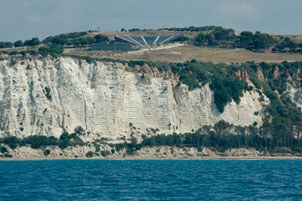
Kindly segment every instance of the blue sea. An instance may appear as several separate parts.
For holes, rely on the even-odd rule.
[[[55,160],[49,161],[0,161],[0,200],[124,200],[179,200],[183,201],[194,200],[302,200],[302,160],[178,160]]]

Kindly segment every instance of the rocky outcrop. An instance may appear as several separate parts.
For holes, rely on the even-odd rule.
[[[120,63],[111,63],[97,62],[90,64],[83,60],[64,57],[58,59],[49,58],[20,60],[13,64],[8,60],[0,61],[0,124],[1,136],[14,135],[21,137],[36,134],[60,136],[64,130],[72,132],[74,128],[80,126],[84,128],[88,139],[93,138],[106,137],[114,139],[124,136],[129,136],[135,127],[136,133],[146,133],[149,128],[157,129],[159,133],[182,133],[197,129],[204,125],[212,125],[220,120],[224,120],[235,125],[247,126],[257,122],[259,126],[262,124],[261,115],[254,115],[255,112],[262,112],[262,104],[259,100],[259,95],[256,91],[245,92],[239,104],[232,102],[227,105],[223,114],[217,110],[213,100],[213,94],[208,85],[189,92],[187,85],[177,85],[177,79],[169,72],[162,76],[155,76],[158,72],[146,66],[139,71],[132,70],[127,66]]]

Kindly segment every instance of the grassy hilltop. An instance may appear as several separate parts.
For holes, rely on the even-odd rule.
[[[120,32],[100,32],[94,31],[67,33],[54,36],[50,36],[41,41],[37,38],[33,38],[28,40],[23,41],[19,40],[14,42],[0,42],[0,56],[10,55],[23,57],[27,54],[36,54],[45,55],[50,54],[54,56],[60,55],[65,53],[69,54],[99,58],[105,58],[127,60],[138,60],[176,62],[182,62],[189,61],[193,59],[204,61],[219,62],[237,62],[241,63],[247,61],[264,62],[298,61],[302,61],[302,36],[296,35],[283,36],[281,35],[271,35],[259,32],[254,33],[247,31],[238,33],[231,29],[213,26],[207,26],[205,27],[171,28],[155,30],[146,30],[134,29],[126,30],[122,29]],[[184,36],[178,40],[178,45],[173,44],[162,47],[155,47],[143,50],[128,53],[97,51],[93,52],[89,50],[90,45],[105,41],[110,41],[114,40],[114,35],[166,35],[181,34]]]

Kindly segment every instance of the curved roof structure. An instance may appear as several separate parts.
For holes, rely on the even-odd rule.
[[[138,36],[120,35],[116,35],[115,37],[120,40],[142,47],[150,46],[154,45],[158,45],[168,43],[178,39],[179,38],[183,36],[181,35],[177,35],[159,36]]]

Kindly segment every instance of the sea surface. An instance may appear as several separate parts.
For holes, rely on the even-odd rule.
[[[0,200],[124,200],[179,200],[183,201],[194,200],[302,200],[302,160],[184,160],[52,160],[48,161],[0,161]]]

